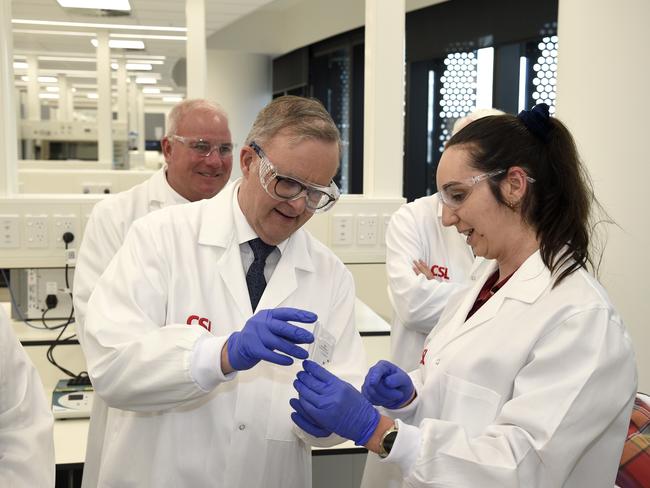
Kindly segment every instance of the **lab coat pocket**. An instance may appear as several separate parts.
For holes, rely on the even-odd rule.
[[[498,408],[501,400],[501,395],[490,389],[446,373],[441,379],[440,386],[441,404],[440,419],[456,423],[464,427],[470,438],[478,436],[496,417]]]
[[[293,422],[290,416],[292,410],[289,404],[289,399],[298,395],[292,385],[297,373],[301,369],[300,364],[297,360],[292,366],[277,366],[273,368],[273,383],[271,389],[271,398],[270,405],[260,407],[264,408],[268,408],[268,422],[265,436],[267,440],[286,441],[296,441],[297,437],[293,432]]]

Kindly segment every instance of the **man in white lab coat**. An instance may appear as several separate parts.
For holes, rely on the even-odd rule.
[[[90,375],[97,393],[112,407],[109,411],[97,486],[124,487],[276,487],[303,488],[311,486],[311,455],[308,443],[333,444],[342,440],[334,435],[318,441],[292,425],[289,405],[293,379],[300,366],[289,358],[306,358],[306,351],[297,345],[311,341],[314,320],[335,339],[327,368],[358,386],[366,366],[363,347],[353,322],[355,293],[352,275],[334,254],[300,227],[315,213],[329,209],[340,195],[332,180],[338,168],[340,138],[333,121],[318,101],[296,97],[280,97],[260,112],[240,153],[242,177],[213,198],[152,213],[133,224],[123,246],[100,279],[89,302],[84,342]],[[261,266],[268,286],[254,287],[248,279],[261,264],[256,250],[260,240],[270,253]]]
[[[53,487],[55,482],[55,465],[53,435],[53,419],[49,403],[45,396],[41,380],[36,370],[14,334],[4,310],[0,309],[0,487]]]
[[[212,197],[221,190],[229,180],[232,168],[232,140],[225,111],[218,104],[202,99],[190,99],[177,104],[169,114],[166,135],[161,142],[166,164],[148,180],[127,191],[111,196],[95,205],[87,225],[76,265],[74,285],[74,300],[77,334],[85,353],[85,320],[88,301],[97,281],[123,242],[128,230],[135,220],[153,211],[169,206]],[[95,397],[91,418],[83,479],[84,488],[96,487],[107,412],[107,407],[100,397]]]

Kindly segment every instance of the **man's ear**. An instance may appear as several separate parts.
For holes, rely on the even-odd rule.
[[[247,178],[249,176],[254,159],[253,156],[253,151],[251,147],[246,146],[241,148],[240,155],[240,165],[241,171],[243,176]]]
[[[163,154],[165,160],[169,165],[169,163],[171,159],[172,148],[172,144],[167,136],[165,136],[161,141],[161,146]]]

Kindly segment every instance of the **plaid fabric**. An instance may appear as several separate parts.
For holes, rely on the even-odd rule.
[[[633,409],[627,437],[624,446],[616,483],[619,488],[650,488],[650,405],[637,395]]]

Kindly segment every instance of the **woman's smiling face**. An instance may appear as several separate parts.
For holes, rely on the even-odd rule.
[[[513,225],[511,210],[496,200],[485,177],[476,182],[472,182],[472,178],[485,174],[471,166],[471,152],[467,146],[455,145],[445,150],[440,160],[437,172],[437,187],[445,193],[445,200],[451,203],[453,208],[446,204],[443,205],[442,223],[446,226],[455,226],[459,233],[464,234],[475,255],[491,259],[499,259],[504,253],[508,254],[510,241],[506,238],[510,233],[508,228]]]

